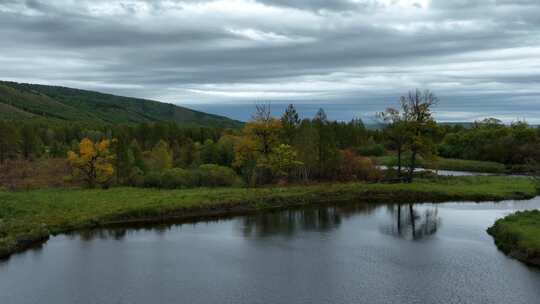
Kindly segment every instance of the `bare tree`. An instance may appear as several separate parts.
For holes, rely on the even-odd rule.
[[[252,120],[255,121],[262,122],[266,122],[270,121],[272,117],[271,114],[271,107],[270,103],[265,103],[267,104],[260,104],[256,105],[256,110],[254,114],[252,114]]]

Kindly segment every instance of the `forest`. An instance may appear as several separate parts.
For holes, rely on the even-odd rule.
[[[431,91],[413,90],[399,98],[395,108],[389,108],[377,114],[380,126],[376,128],[367,128],[360,118],[345,122],[331,120],[321,108],[313,118],[301,118],[294,105],[290,104],[283,113],[274,114],[269,104],[257,105],[250,121],[239,128],[188,127],[169,122],[115,124],[36,119],[32,120],[0,121],[0,187],[9,190],[55,187],[101,187],[126,186],[176,189],[197,187],[281,185],[327,181],[412,182],[417,167],[427,167],[437,169],[465,169],[501,173],[527,173],[534,170],[540,157],[540,129],[523,122],[505,124],[492,117],[469,125],[436,123],[432,112],[439,101]]]

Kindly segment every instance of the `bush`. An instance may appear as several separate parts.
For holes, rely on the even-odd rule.
[[[360,155],[365,156],[380,156],[384,155],[385,150],[383,145],[381,144],[374,144],[358,148],[357,151]]]
[[[190,188],[196,186],[196,178],[192,172],[188,170],[180,168],[174,168],[165,171],[161,177],[161,187],[170,189],[181,188]]]
[[[381,170],[377,168],[373,161],[369,158],[360,156],[355,158],[355,162],[350,166],[352,166],[357,179],[365,181],[373,181],[380,180],[383,174]]]
[[[144,177],[144,187],[153,187],[158,188],[162,187],[162,174],[159,172],[154,171],[147,173]]]
[[[144,186],[145,182],[145,178],[143,170],[138,167],[133,167],[128,178],[128,181],[129,185],[133,186],[138,187]]]
[[[340,179],[348,181],[352,180],[373,181],[378,180],[382,178],[382,171],[378,169],[374,162],[369,158],[361,156],[357,156],[352,150],[346,150],[342,152],[343,158],[343,163],[341,167],[340,174]]]
[[[213,164],[204,164],[199,167],[197,171],[199,186],[212,187],[231,186],[240,184],[240,180],[236,173],[230,168],[217,165]]]

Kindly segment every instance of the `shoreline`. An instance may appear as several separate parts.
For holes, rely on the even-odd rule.
[[[42,190],[12,193],[0,192],[0,214],[14,214],[8,221],[5,217],[0,220],[0,259],[5,259],[13,254],[46,242],[50,236],[87,229],[135,224],[194,221],[202,219],[228,217],[248,214],[256,212],[312,205],[353,202],[370,204],[387,203],[435,203],[455,201],[472,201],[476,202],[509,200],[510,199],[523,200],[535,197],[537,192],[531,181],[518,181],[503,177],[453,177],[433,180],[420,180],[410,184],[333,183],[302,186],[257,188],[253,189],[233,188],[174,190],[165,190],[130,188],[115,188],[107,190],[82,190],[78,189]]]
[[[496,247],[509,256],[531,266],[540,267],[540,210],[531,210],[529,211],[519,211],[497,220],[493,225],[487,229],[487,233],[493,237]]]

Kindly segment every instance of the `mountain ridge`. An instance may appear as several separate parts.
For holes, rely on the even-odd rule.
[[[176,122],[180,125],[235,128],[242,126],[242,122],[222,116],[207,113],[172,104],[146,99],[128,97],[94,91],[73,88],[61,86],[54,86],[38,84],[20,83],[0,80],[0,119],[30,119],[41,118],[57,120],[80,122],[93,122],[117,124],[128,123]]]

